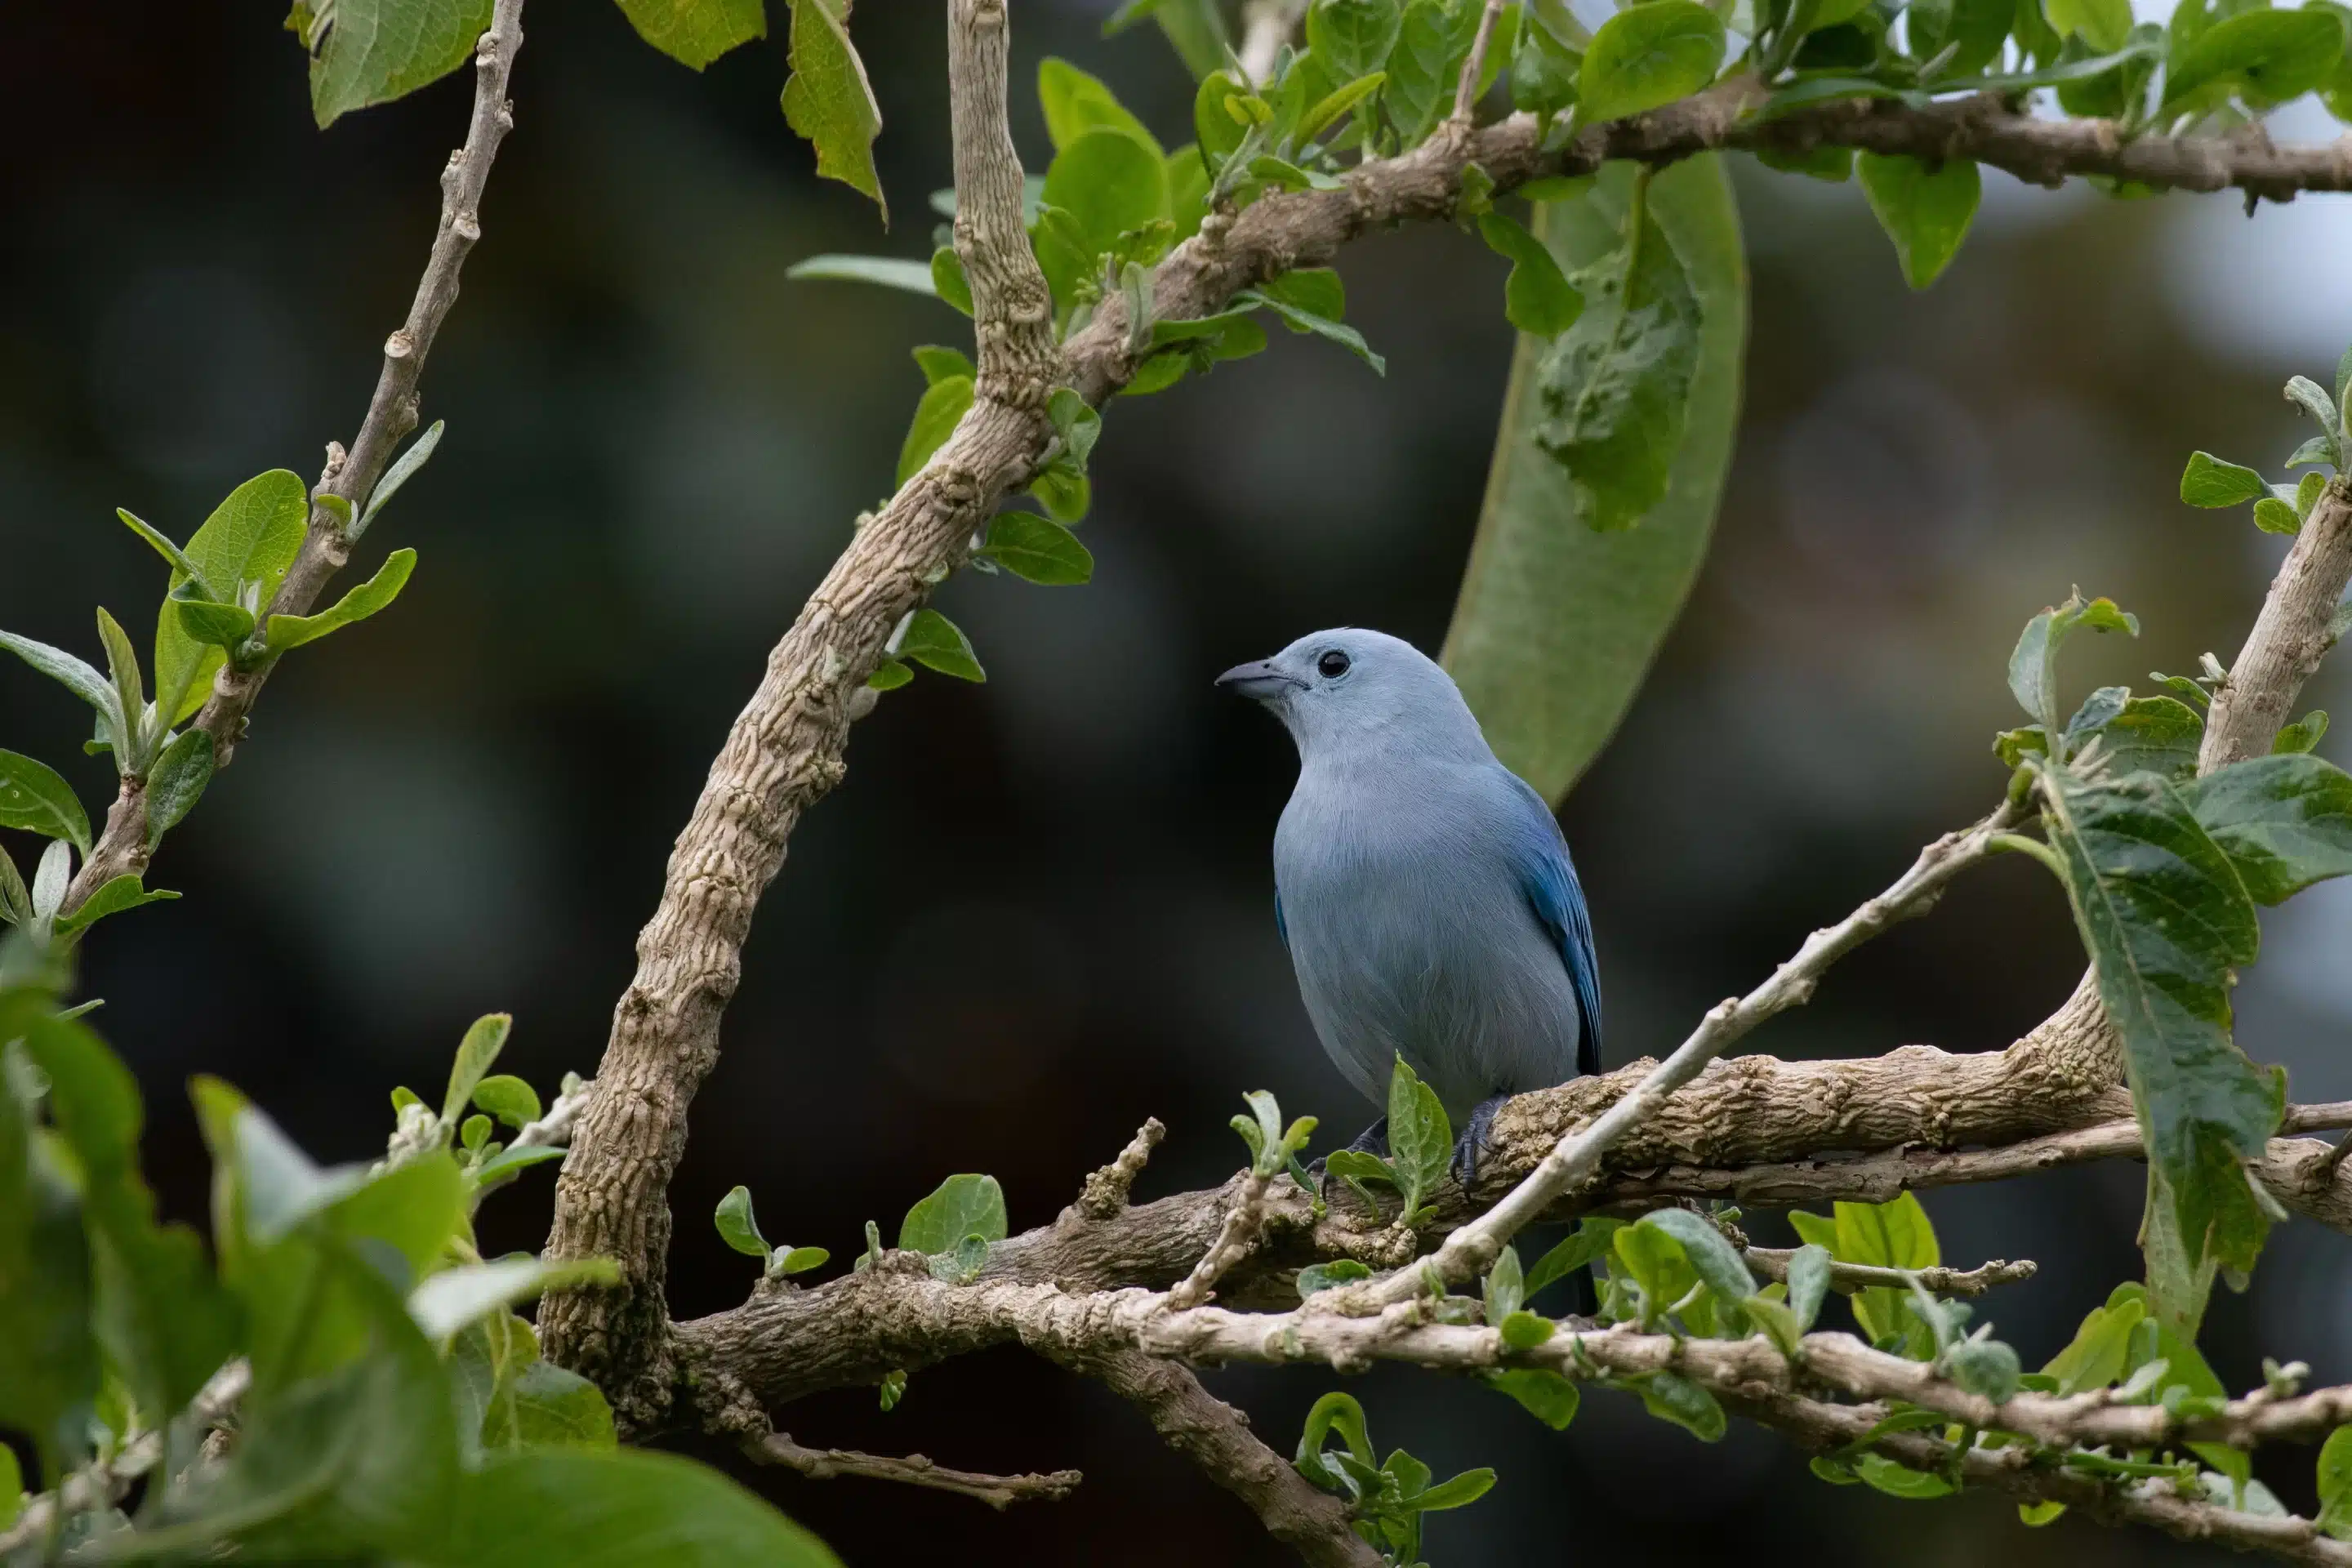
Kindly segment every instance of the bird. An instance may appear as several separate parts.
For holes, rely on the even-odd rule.
[[[1377,1105],[1385,1105],[1393,1060],[1401,1057],[1435,1092],[1460,1135],[1453,1163],[1466,1185],[1474,1176],[1496,1110],[1509,1096],[1599,1072],[1602,1016],[1597,962],[1585,897],[1562,831],[1544,798],[1498,760],[1452,677],[1405,640],[1378,631],[1349,627],[1314,632],[1267,658],[1226,669],[1215,685],[1270,710],[1296,742],[1300,773],[1274,835],[1276,921],[1318,1038],[1343,1077]],[[1351,1147],[1385,1153],[1386,1117],[1381,1117]]]

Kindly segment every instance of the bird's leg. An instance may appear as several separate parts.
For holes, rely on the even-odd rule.
[[[1480,1102],[1472,1110],[1464,1131],[1455,1145],[1452,1163],[1453,1172],[1466,1194],[1475,1177],[1480,1155],[1488,1144],[1492,1124],[1498,1110],[1511,1097],[1507,1094],[1497,1094]]]

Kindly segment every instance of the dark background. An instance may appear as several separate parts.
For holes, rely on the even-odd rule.
[[[479,246],[425,384],[447,440],[373,535],[351,579],[403,543],[423,561],[396,611],[288,661],[236,758],[152,875],[187,897],[109,923],[89,945],[86,986],[149,1094],[151,1171],[172,1213],[201,1217],[205,1167],[181,1085],[198,1068],[229,1076],[327,1160],[379,1151],[395,1082],[434,1092],[470,1018],[512,1010],[509,1066],[541,1084],[594,1066],[671,841],[765,655],[862,510],[882,497],[920,381],[908,347],[968,341],[968,323],[933,301],[782,275],[822,249],[923,256],[948,159],[940,6],[868,0],[856,24],[887,123],[878,150],[895,226],[812,167],[780,116],[781,36],[692,74],[640,45],[611,5],[534,6]],[[1255,1086],[1349,1131],[1367,1115],[1316,1049],[1269,919],[1268,838],[1294,767],[1277,728],[1209,689],[1215,671],[1326,624],[1377,625],[1435,647],[1475,521],[1508,354],[1497,258],[1458,231],[1375,237],[1345,255],[1351,315],[1391,362],[1387,379],[1314,339],[1110,410],[1096,463],[1095,583],[1056,591],[971,574],[941,592],[991,671],[984,688],[925,676],[857,728],[847,783],[806,820],[763,908],[677,1182],[670,1303],[682,1317],[740,1300],[752,1274],[702,1218],[730,1184],[748,1183],[772,1240],[830,1247],[837,1266],[950,1171],[997,1173],[1019,1228],[1047,1221],[1147,1114],[1172,1128],[1144,1193],[1214,1183],[1237,1163],[1225,1119]],[[1908,294],[1857,193],[1739,168],[1756,281],[1746,418],[1712,561],[1644,695],[1564,813],[1596,914],[1615,1063],[1665,1047],[2002,787],[1988,736],[2016,720],[2001,675],[2018,626],[2076,582],[2142,614],[2144,638],[2069,653],[2073,689],[2232,655],[2283,543],[2174,499],[2191,447],[2273,468],[2302,434],[2276,389],[2295,370],[2325,379],[2352,327],[2344,209],[2319,197],[2246,221],[2231,197],[2126,203],[1990,182],[1976,235],[1932,294]],[[93,601],[145,635],[161,569],[110,513],[123,504],[183,539],[235,482],[350,437],[425,254],[470,75],[318,132],[273,8],[128,4],[10,8],[0,40],[0,625],[95,656]],[[1381,1445],[1503,1474],[1487,1500],[1433,1523],[1439,1563],[1723,1552],[1826,1563],[2188,1560],[2188,1548],[2069,1522],[2029,1532],[1997,1499],[1916,1505],[1814,1483],[1791,1450],[1750,1430],[1709,1449],[1605,1394],[1558,1436],[1482,1389],[1391,1371],[1357,1381]],[[751,1476],[852,1563],[1280,1563],[1252,1521],[1106,1394],[1011,1350],[922,1373],[889,1416],[861,1389],[785,1413],[797,1437],[999,1469],[1083,1467],[1078,1497],[997,1517],[940,1495]],[[2063,997],[2082,963],[2060,895],[2029,861],[1973,872],[1934,915],[1866,949],[1755,1047],[1792,1054],[2001,1047]],[[1927,1196],[1950,1261],[2033,1257],[2043,1273],[1984,1305],[2032,1366],[2136,1264],[2138,1170],[2125,1164]],[[2352,1094],[2351,901],[2325,889],[2267,918],[2269,953],[2242,988],[2242,1040],[2311,1100]],[[2299,1223],[2278,1235],[2249,1295],[2217,1301],[2206,1342],[2225,1380],[2248,1385],[2264,1352],[2352,1377],[2352,1246]],[[1057,51],[1107,76],[1171,143],[1187,138],[1189,84],[1154,33],[1097,40],[1097,6],[1016,5],[1016,132],[1041,167],[1034,63]],[[99,811],[112,785],[73,699],[14,663],[0,670],[0,742],[50,760]],[[1328,1373],[1213,1376],[1284,1451]],[[551,1185],[542,1173],[485,1216],[491,1245],[536,1246]],[[2262,1461],[2289,1503],[2309,1506],[2308,1449]]]

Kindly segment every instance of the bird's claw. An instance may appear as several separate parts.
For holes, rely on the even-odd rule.
[[[1455,1142],[1450,1170],[1466,1194],[1476,1177],[1480,1154],[1489,1146],[1492,1125],[1496,1113],[1510,1097],[1507,1095],[1496,1095],[1480,1102],[1472,1110],[1464,1131]]]

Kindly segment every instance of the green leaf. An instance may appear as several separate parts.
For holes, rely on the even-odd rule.
[[[1911,7],[1909,41],[1912,52],[1924,61],[1932,59],[1948,48],[1952,51],[1935,75],[1937,81],[1955,84],[1978,74],[1999,58],[2016,16],[2015,0],[1931,0]]]
[[[1498,1328],[1505,1318],[1518,1310],[1525,1299],[1524,1277],[1516,1248],[1506,1244],[1489,1272],[1484,1285],[1484,1302],[1486,1322]]]
[[[786,1276],[806,1272],[824,1266],[831,1257],[829,1249],[819,1247],[803,1247],[779,1250],[779,1255],[772,1260],[775,1273]]]
[[[272,653],[280,653],[316,640],[342,627],[365,619],[385,608],[400,595],[414,569],[417,556],[414,549],[404,548],[393,552],[369,581],[352,589],[325,612],[308,616],[269,616],[266,643]]]
[[[478,1190],[499,1182],[509,1174],[534,1165],[562,1159],[567,1152],[564,1148],[543,1145],[532,1145],[517,1148],[509,1147],[473,1168],[472,1175]]]
[[[1554,1321],[1528,1310],[1521,1310],[1507,1314],[1497,1326],[1505,1345],[1516,1350],[1532,1349],[1549,1342],[1558,1328]]]
[[[331,26],[309,66],[310,96],[315,121],[322,130],[346,112],[399,99],[456,69],[471,58],[477,40],[491,20],[491,0],[333,0]]]
[[[1049,520],[1025,511],[999,513],[990,523],[984,554],[1023,579],[1041,585],[1068,585],[1084,584],[1091,579],[1094,563],[1090,552],[1067,529]]]
[[[1545,339],[1554,338],[1572,326],[1583,310],[1583,299],[1569,282],[1549,248],[1515,220],[1498,212],[1489,212],[1478,219],[1480,232],[1489,247],[1513,262],[1505,288],[1506,317],[1517,330]]]
[[[1747,276],[1734,204],[1722,160],[1706,154],[1658,173],[1647,195],[1651,227],[1670,241],[1695,315],[1696,362],[1685,380],[1634,355],[1643,345],[1673,346],[1685,318],[1663,307],[1642,307],[1654,331],[1626,331],[1617,354],[1585,353],[1576,363],[1600,405],[1617,410],[1614,421],[1580,420],[1564,468],[1555,456],[1553,406],[1570,394],[1552,350],[1529,338],[1518,341],[1478,530],[1442,657],[1502,761],[1554,804],[1563,798],[1627,710],[1694,583],[1707,543],[1734,444],[1747,327]],[[1612,163],[1581,200],[1536,207],[1534,229],[1566,268],[1590,267],[1618,243],[1633,171]],[[1606,295],[1587,294],[1585,313],[1561,342],[1564,350],[1618,315],[1622,298],[1612,280]],[[1617,519],[1632,506],[1643,525],[1612,533],[1559,524],[1564,516]],[[1679,404],[1651,395],[1679,384],[1685,389]]]
[[[1166,166],[1156,143],[1119,130],[1097,129],[1080,133],[1059,150],[1047,171],[1042,202],[1069,214],[1085,253],[1082,261],[1090,267],[1094,258],[1112,251],[1121,235],[1169,216]]]
[[[2299,532],[2302,521],[2292,505],[2274,497],[2266,496],[2255,503],[2253,516],[2256,526],[2263,532],[2291,536]]]
[[[1474,4],[1448,5],[1445,0],[1413,0],[1404,8],[1396,41],[1386,60],[1387,81],[1381,97],[1402,143],[1409,146],[1423,141],[1453,104],[1462,67],[1475,38],[1480,7]]]
[[[1319,1291],[1371,1278],[1373,1272],[1370,1267],[1355,1259],[1339,1259],[1327,1264],[1311,1265],[1299,1270],[1295,1283],[1301,1300]]]
[[[117,508],[117,517],[154,549],[175,573],[190,575],[196,584],[200,596],[209,599],[216,596],[204,581],[202,574],[177,545],[143,521],[126,510]]]
[[[39,672],[59,682],[93,708],[102,719],[120,728],[122,720],[114,689],[105,676],[85,661],[53,647],[11,633],[0,632],[0,647],[12,652]]]
[[[92,1329],[90,1262],[79,1192],[59,1161],[35,1134],[31,1107],[8,1086],[0,1085],[0,1424],[32,1439],[39,1464],[36,1484],[59,1485],[68,1456],[78,1460],[86,1443],[82,1416],[99,1390],[100,1361]],[[18,1026],[5,1019],[13,1001],[36,1016],[47,1011],[54,998],[19,991],[12,998],[0,992],[0,1035],[16,1035]]]
[[[1006,1209],[1002,1188],[992,1175],[966,1173],[952,1175],[909,1210],[901,1224],[898,1247],[929,1255],[951,1254],[965,1237],[977,1235],[989,1243],[1003,1239],[1007,1233]]]
[[[2147,770],[2179,781],[2194,773],[2204,728],[2203,716],[2185,703],[2168,696],[2130,699],[2121,712],[2097,731],[2110,762],[2109,772],[2117,776]]]
[[[938,258],[928,262],[879,257],[828,253],[809,258],[785,269],[787,280],[840,280],[863,282],[936,298],[949,297],[937,281]],[[970,315],[968,290],[958,308]],[[943,248],[938,255],[952,258],[953,252]]]
[[[2321,86],[2337,72],[2343,58],[2345,34],[2342,17],[2326,6],[2311,5],[2294,10],[2251,10],[2225,17],[2200,31],[2178,54],[2167,79],[2159,114],[2193,105],[2213,105],[2234,94],[2256,108],[2282,103]]]
[[[897,657],[911,660],[941,674],[979,683],[987,678],[962,630],[936,610],[924,609],[914,613],[899,642]]]
[[[728,1192],[718,1205],[714,1217],[718,1232],[730,1247],[740,1253],[763,1258],[769,1255],[771,1248],[757,1225],[751,1195],[746,1186],[738,1184]]]
[[[37,919],[30,894],[14,861],[4,846],[0,846],[0,923],[23,924]]]
[[[2057,658],[2065,641],[2076,628],[2086,626],[2098,631],[2123,630],[2137,637],[2137,619],[2103,597],[2084,603],[2077,592],[2058,606],[2040,612],[2026,624],[2007,667],[2010,688],[2021,707],[2051,734],[2063,734],[2058,692]]]
[[[1083,521],[1090,506],[1090,482],[1065,456],[1047,465],[1032,481],[1029,493],[1038,500],[1052,520],[1067,526]]]
[[[1622,1228],[1626,1222],[1611,1217],[1590,1216],[1582,1219],[1577,1231],[1548,1251],[1526,1275],[1525,1297],[1531,1300],[1549,1284],[1610,1254],[1616,1231]]]
[[[740,45],[767,36],[763,0],[618,0],[621,10],[646,43],[698,72],[715,59]]]
[[[1757,1284],[1738,1251],[1716,1226],[1699,1215],[1681,1207],[1656,1210],[1643,1216],[1638,1225],[1661,1232],[1677,1242],[1696,1273],[1715,1295],[1720,1304],[1737,1304],[1756,1292]]]
[[[1355,79],[1334,89],[1306,110],[1296,131],[1296,136],[1300,142],[1311,141],[1334,122],[1379,91],[1386,83],[1386,72],[1375,71]]]
[[[970,356],[954,348],[936,345],[918,346],[912,353],[929,386],[958,376],[977,382],[977,369]],[[924,291],[929,291],[928,271],[925,270]]]
[[[2337,1541],[2352,1540],[2352,1426],[2343,1426],[2331,1433],[2320,1450],[2316,1463],[2316,1480],[2319,1509],[2315,1522],[2323,1533]]]
[[[2050,774],[2044,793],[2047,835],[2062,861],[2072,903],[2098,977],[2101,997],[2124,1045],[2126,1066],[2157,1189],[2149,1217],[2151,1283],[2160,1320],[2193,1334],[2210,1264],[2247,1270],[2259,1254],[2268,1222],[2242,1162],[2260,1153],[2281,1117],[2280,1086],[2239,1052],[2230,1037],[2231,971],[2253,961],[2260,944],[2254,906],[2231,863],[2171,784],[2147,774],[2088,785],[2062,772]]]
[[[1974,162],[1959,158],[1932,168],[1916,158],[1863,152],[1856,162],[1869,205],[1895,247],[1906,279],[1914,290],[1929,288],[1956,254],[1973,220],[1980,197],[1980,176]]]
[[[1444,1180],[1453,1153],[1453,1129],[1437,1095],[1399,1055],[1395,1060],[1388,1096],[1389,1136],[1391,1161],[1401,1178],[1407,1214],[1412,1213]]]
[[[934,251],[930,263],[933,288],[938,297],[969,318],[973,315],[974,308],[970,288],[960,258],[951,248],[943,247]]]
[[[362,537],[386,506],[430,459],[445,434],[446,421],[436,420],[399,454],[373,489],[362,511],[354,522],[348,515],[349,503],[324,492],[312,497],[315,504],[331,508],[341,505],[348,539],[355,541]]]
[[[1801,1333],[1809,1331],[1816,1321],[1830,1285],[1832,1257],[1830,1247],[1810,1242],[1797,1249],[1788,1264],[1788,1304]]]
[[[1122,132],[1160,152],[1158,142],[1141,121],[1119,103],[1112,90],[1098,79],[1063,59],[1048,56],[1039,65],[1038,93],[1052,145],[1057,152],[1090,130],[1108,129]]]
[[[58,774],[34,758],[0,749],[0,826],[29,831],[50,838],[69,841],[87,858],[92,846],[88,817],[69,784]]]
[[[541,1099],[527,1081],[512,1075],[499,1074],[483,1079],[476,1087],[471,1097],[472,1103],[484,1111],[488,1112],[509,1128],[518,1131],[539,1119],[542,1113]]]
[[[2114,1384],[2125,1374],[2134,1331],[2145,1317],[2145,1308],[2139,1301],[2098,1307],[2085,1317],[2071,1342],[2042,1369],[2043,1373],[2057,1380],[2054,1392],[2065,1397]]]
[[[2128,0],[2047,0],[2044,7],[2049,24],[2062,37],[2079,37],[2096,52],[2106,55],[2123,47],[2133,25],[2134,16]]]
[[[307,488],[298,475],[279,468],[260,474],[234,489],[190,539],[184,552],[208,583],[224,595],[243,593],[245,584],[257,584],[254,601],[265,608],[276,594],[302,542],[310,510]],[[175,599],[167,597],[159,615],[153,666],[157,700],[167,725],[176,727],[201,707],[224,655],[219,647],[202,645],[184,627]],[[175,573],[170,588],[179,591],[185,578]],[[334,32],[340,36],[345,25],[339,18]],[[478,28],[465,37],[468,47]],[[402,4],[423,4],[423,0],[398,0]]]
[[[1531,1369],[1507,1369],[1486,1373],[1481,1380],[1488,1386],[1506,1394],[1554,1430],[1563,1429],[1574,1419],[1581,1398],[1577,1384],[1553,1372]]]
[[[429,1338],[444,1342],[486,1317],[549,1291],[586,1284],[609,1286],[619,1282],[618,1268],[609,1258],[593,1258],[554,1264],[524,1254],[487,1262],[460,1264],[432,1273],[409,1293],[406,1305],[413,1319]]]
[[[2284,753],[2243,760],[2182,786],[2181,795],[2214,844],[2227,856],[2248,894],[2259,904],[2277,904],[2315,882],[2352,872],[2352,777],[2330,763],[2305,753]]]
[[[1580,86],[1580,118],[1589,123],[1621,119],[1658,108],[1694,93],[1712,81],[1727,46],[1725,23],[1710,9],[1691,0],[1651,0],[1612,16],[1598,29],[1584,61]]]
[[[1866,1453],[1856,1456],[1852,1462],[1855,1475],[1874,1489],[1895,1497],[1916,1500],[1927,1500],[1947,1496],[1956,1489],[1951,1482],[1937,1475],[1914,1470],[1882,1454]]]
[[[1323,1461],[1329,1436],[1336,1431],[1343,1440],[1347,1454],[1363,1466],[1371,1466],[1374,1458],[1361,1405],[1352,1395],[1335,1391],[1319,1397],[1307,1418],[1294,1460],[1295,1467],[1312,1482],[1338,1490],[1340,1484]]]
[[[54,930],[60,938],[80,932],[105,917],[154,902],[176,900],[181,896],[178,892],[165,889],[147,890],[137,875],[126,874],[112,878],[91,893],[77,909],[58,918]]]
[[[216,765],[212,735],[200,729],[189,729],[171,742],[150,766],[146,786],[146,847],[151,855],[167,832],[189,814],[207,786]]]
[[[1062,444],[1066,454],[1082,473],[1101,432],[1101,416],[1075,390],[1059,386],[1049,395],[1047,407],[1048,418]]]
[[[589,1449],[529,1448],[493,1454],[480,1469],[458,1479],[448,1564],[507,1564],[513,1568],[552,1568],[556,1564],[626,1563],[632,1568],[840,1568],[839,1561],[820,1541],[719,1471],[680,1457],[635,1448]]]
[[[1260,290],[1243,290],[1235,299],[1245,304],[1263,304],[1276,312],[1294,332],[1318,334],[1341,344],[1381,374],[1385,374],[1385,358],[1370,350],[1360,331],[1330,317],[1302,307],[1280,294]]]
[[[1510,64],[1510,89],[1513,108],[1547,116],[1577,105],[1584,54],[1538,22],[1532,20],[1520,27]]]
[[[885,659],[868,679],[867,685],[877,691],[887,691],[908,684],[913,678],[913,672],[908,666],[895,659]]]
[[[457,1051],[440,1117],[444,1123],[454,1126],[506,1043],[512,1025],[511,1015],[495,1014],[481,1016],[469,1026]]]
[[[818,175],[841,181],[875,201],[887,226],[887,212],[873,159],[872,145],[881,128],[881,115],[861,60],[846,32],[848,0],[793,0],[788,60],[792,72],[782,93],[782,108],[790,128],[814,146]]]
[[[2270,495],[2269,484],[2253,469],[2221,460],[2200,449],[2192,453],[2181,478],[2179,493],[2182,502],[2205,509],[2231,507]]]
[[[1440,1511],[1465,1506],[1476,1500],[1493,1488],[1496,1474],[1492,1468],[1481,1468],[1461,1473],[1438,1485],[1410,1495],[1406,1500],[1415,1512]]]
[[[1219,166],[1238,150],[1246,136],[1245,128],[1226,108],[1230,100],[1248,95],[1249,89],[1231,72],[1214,69],[1202,79],[1194,99],[1193,121],[1197,143],[1204,164],[1212,170]]]
[[[1682,1374],[1667,1370],[1644,1374],[1633,1386],[1652,1415],[1683,1426],[1706,1442],[1718,1441],[1728,1428],[1726,1415],[1711,1392]],[[1675,0],[1649,0],[1654,4],[1671,4]]]
[[[193,600],[176,600],[181,627],[194,642],[233,651],[251,635],[256,623],[254,614],[237,605]]]
[[[2315,750],[2328,730],[2329,719],[2326,710],[2315,710],[2302,720],[2283,726],[2272,747],[2273,754],[2307,753]]]
[[[919,472],[947,440],[974,400],[974,382],[962,376],[952,376],[929,385],[919,401],[899,455],[895,483],[901,488]]]
[[[1381,69],[1399,37],[1402,17],[1397,0],[1318,0],[1307,15],[1307,37],[1317,64],[1335,81],[1351,81]]]

